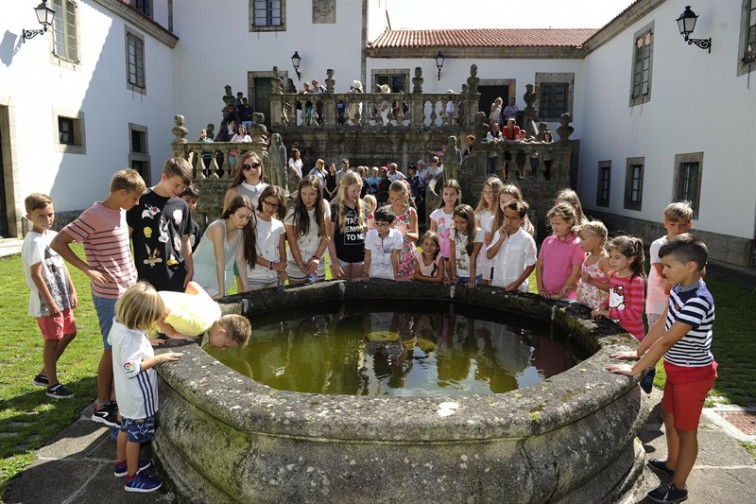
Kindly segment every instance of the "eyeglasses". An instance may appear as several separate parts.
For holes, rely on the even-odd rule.
[[[281,206],[277,203],[272,203],[268,201],[264,200],[263,199],[263,204],[268,206],[273,209],[277,209]]]
[[[257,162],[254,162],[250,164],[244,164],[243,166],[243,170],[247,170],[256,169],[260,168],[261,164]]]

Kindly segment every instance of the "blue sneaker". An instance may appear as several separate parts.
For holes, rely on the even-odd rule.
[[[123,477],[127,475],[127,465],[125,461],[120,464],[116,463],[114,466],[114,477]],[[149,459],[140,459],[138,466],[138,473],[150,467],[151,463]]]
[[[137,473],[136,477],[129,482],[128,478],[125,482],[124,489],[129,492],[149,493],[158,490],[162,485],[162,481],[156,478],[154,478],[142,473]]]
[[[687,489],[677,489],[673,483],[663,483],[654,490],[648,493],[647,496],[652,501],[660,503],[676,503],[684,501],[688,498],[688,493]]]
[[[644,375],[640,382],[640,386],[645,393],[650,394],[653,388],[653,384],[657,369],[653,368]]]

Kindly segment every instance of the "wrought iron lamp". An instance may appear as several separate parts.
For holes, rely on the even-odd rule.
[[[292,64],[296,73],[298,80],[301,80],[301,75],[299,71],[300,66],[301,62],[301,58],[298,53],[298,51],[295,51],[295,52],[291,57]]]
[[[435,55],[435,60],[438,71],[438,79],[440,82],[441,70],[442,68],[444,63],[445,57],[443,53],[439,50],[436,56]]]
[[[684,11],[677,20],[679,30],[684,39],[689,45],[694,44],[703,49],[707,49],[710,54],[711,51],[711,38],[705,39],[697,39],[689,38],[694,30],[698,16],[691,10],[690,6],[686,6]]]
[[[46,5],[46,0],[42,0],[42,2],[36,7],[34,9],[36,15],[39,23],[42,25],[42,29],[30,30],[22,29],[22,33],[24,41],[46,32],[48,28],[52,25],[55,14],[55,11]]]

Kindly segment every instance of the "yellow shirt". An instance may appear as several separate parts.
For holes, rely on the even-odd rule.
[[[222,315],[220,306],[205,293],[194,295],[181,292],[165,291],[159,291],[159,294],[170,313],[165,317],[165,322],[173,327],[177,332],[189,336],[199,336],[208,330]]]

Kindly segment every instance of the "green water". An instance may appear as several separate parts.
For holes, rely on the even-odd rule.
[[[554,333],[548,324],[506,314],[495,314],[479,309],[413,303],[412,312],[389,311],[398,308],[360,302],[360,306],[326,305],[295,307],[252,320],[253,332],[249,345],[244,348],[219,350],[208,348],[208,352],[226,365],[255,380],[276,389],[310,393],[379,396],[410,396],[419,397],[501,393],[535,384],[574,365],[587,356],[584,351],[571,345],[567,336]]]

